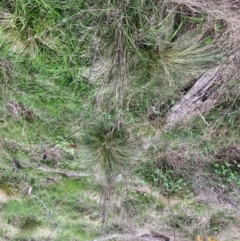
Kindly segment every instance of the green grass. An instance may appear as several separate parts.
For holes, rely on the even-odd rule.
[[[88,189],[89,183],[85,180],[76,180],[64,179],[56,184],[46,184],[41,187],[36,187],[33,189],[35,194],[33,197],[29,197],[21,198],[21,200],[12,200],[4,205],[4,220],[9,224],[20,229],[19,233],[17,237],[22,238],[38,237],[38,233],[37,230],[43,230],[47,228],[53,229],[53,232],[58,232],[59,237],[54,238],[54,240],[60,240],[61,237],[70,238],[83,238],[84,241],[93,236],[94,231],[90,229],[87,221],[84,221],[86,215],[90,215],[97,210],[99,205],[87,197],[85,193]]]

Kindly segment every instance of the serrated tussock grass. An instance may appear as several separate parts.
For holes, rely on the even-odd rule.
[[[128,134],[123,126],[119,126],[115,125],[106,118],[94,123],[88,128],[82,139],[83,145],[83,155],[85,160],[82,165],[87,166],[95,180],[101,188],[102,220],[103,229],[108,217],[113,194],[116,190],[118,183],[127,183],[127,180],[130,179],[134,169],[136,158],[136,150],[131,143],[128,143]]]
[[[95,56],[93,61],[97,61],[102,58],[105,59],[111,63],[108,67],[104,66],[105,72],[102,78],[102,86],[96,96],[96,103],[99,104],[105,99],[100,98],[101,94],[104,95],[106,87],[112,94],[111,103],[118,108],[123,108],[126,104],[125,99],[131,90],[136,93],[136,89],[132,88],[140,75],[149,86],[154,79],[154,88],[158,90],[160,94],[166,96],[164,85],[171,86],[171,88],[182,86],[192,78],[203,72],[209,64],[216,60],[219,49],[215,41],[219,33],[214,30],[216,24],[208,22],[202,12],[197,13],[196,19],[202,19],[201,21],[194,20],[193,13],[186,6],[186,12],[180,12],[181,8],[173,4],[164,2],[154,2],[142,1],[141,3],[134,1],[123,3],[120,1],[109,1],[98,11],[93,9],[95,16],[89,23],[92,27],[90,31],[95,31],[96,41],[94,41]],[[138,89],[144,86],[140,83]],[[140,91],[144,93],[144,88]],[[98,9],[96,5],[94,9]]]
[[[121,126],[119,129],[115,126],[111,124],[109,126],[107,119],[106,122],[100,121],[100,123],[95,123],[89,127],[83,137],[83,148],[86,155],[86,164],[93,170],[93,174],[97,181],[104,185],[108,185],[111,186],[115,181],[118,175],[123,175],[123,177],[129,175],[132,171],[131,169],[134,165],[134,150],[128,142],[127,132]]]

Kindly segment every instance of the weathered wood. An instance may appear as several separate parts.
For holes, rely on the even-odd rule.
[[[170,238],[164,235],[160,234],[156,232],[151,231],[150,233],[137,234],[133,235],[129,234],[114,234],[98,238],[99,239],[95,239],[92,241],[105,241],[110,240],[127,241],[133,241],[131,240],[138,241],[170,241]]]
[[[77,172],[70,171],[66,171],[53,169],[46,166],[41,165],[41,166],[38,167],[39,170],[47,172],[57,173],[70,177],[88,177],[89,175],[90,174]]]
[[[214,94],[214,91],[210,91],[212,86],[218,77],[218,72],[220,67],[219,66],[214,69],[210,69],[205,72],[196,82],[190,90],[181,98],[179,102],[172,107],[166,117],[166,123],[165,127],[167,128],[172,127],[177,124],[188,120],[196,115],[202,115],[200,114],[211,109],[215,106],[218,100]]]

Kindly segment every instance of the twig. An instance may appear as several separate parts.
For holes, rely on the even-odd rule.
[[[198,109],[198,113],[199,115],[202,119],[204,123],[208,126],[209,126],[209,124],[205,119],[205,118]]]
[[[221,204],[222,204],[220,199],[221,199],[227,202],[239,211],[240,211],[239,207],[234,203],[230,200],[229,199],[229,198],[223,196],[221,197],[219,196],[217,197],[220,203]]]
[[[172,210],[170,206],[170,198],[168,194],[167,197],[168,206],[171,216],[173,222],[174,220],[174,216]],[[176,229],[174,224],[174,241],[176,240]]]
[[[38,167],[38,169],[43,171],[48,172],[57,173],[65,175],[69,177],[86,177],[90,175],[86,173],[82,173],[70,171],[56,170],[49,168],[45,166],[42,165]]]

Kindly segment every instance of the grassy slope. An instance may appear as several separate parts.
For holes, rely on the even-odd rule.
[[[43,13],[35,12],[25,4],[14,11],[5,1],[4,12],[8,11],[22,20],[19,29],[8,27],[20,22],[12,18],[9,26],[9,19],[5,19],[1,22],[0,49],[1,104],[0,117],[0,166],[1,170],[0,189],[9,199],[6,203],[0,203],[1,221],[0,236],[2,240],[91,240],[101,233],[103,209],[100,203],[102,197],[109,207],[103,232],[110,233],[130,232],[136,229],[146,229],[155,230],[171,237],[175,234],[178,240],[195,240],[197,233],[205,236],[216,235],[221,240],[239,240],[239,234],[237,206],[240,200],[239,191],[240,185],[239,170],[239,96],[231,97],[231,93],[227,93],[230,99],[212,110],[205,117],[206,124],[200,116],[196,117],[185,126],[180,126],[167,132],[162,132],[160,141],[154,144],[148,152],[139,154],[139,147],[131,167],[121,155],[121,169],[130,176],[115,183],[113,179],[108,179],[109,170],[97,165],[105,174],[101,176],[92,175],[101,183],[94,182],[93,178],[76,179],[37,170],[41,162],[53,168],[75,171],[93,172],[100,151],[104,160],[120,154],[114,150],[116,144],[125,147],[139,146],[138,142],[160,130],[145,118],[146,109],[154,98],[161,94],[162,98],[159,108],[164,112],[177,100],[181,88],[187,83],[175,80],[185,78],[190,74],[183,72],[171,63],[171,58],[182,59],[196,57],[196,52],[189,56],[180,41],[166,54],[169,59],[161,71],[163,78],[162,82],[158,83],[159,70],[155,65],[154,48],[151,47],[154,31],[139,25],[143,32],[143,46],[138,54],[141,61],[132,61],[128,69],[137,67],[136,80],[130,88],[125,101],[130,110],[122,111],[120,117],[110,107],[106,110],[98,101],[103,117],[96,118],[91,101],[94,94],[100,85],[86,82],[82,74],[91,61],[92,55],[84,41],[88,38],[85,28],[79,33],[70,17],[82,9],[79,3],[75,6],[73,0],[71,8],[65,10],[65,5],[44,5]],[[48,161],[42,161],[44,151],[57,143],[62,149],[60,158]],[[105,132],[111,130],[113,123],[118,123],[125,128],[122,144],[122,133],[110,137]],[[11,160],[16,157],[25,168],[14,174]],[[199,28],[200,20],[186,22],[176,17],[186,28]],[[87,129],[91,144],[90,149],[94,155],[87,155],[82,149],[89,144],[83,137]],[[90,127],[85,127],[68,139],[63,139],[90,120],[92,121]],[[106,192],[113,187],[106,184],[109,180],[117,185],[112,194]],[[193,66],[189,71],[195,75],[205,69],[197,69]],[[31,23],[36,17],[36,27],[33,36]],[[185,32],[174,27],[173,36]],[[112,202],[108,203],[103,194],[112,195]],[[53,34],[44,35],[45,28],[50,27]],[[126,48],[131,52],[135,51],[131,41]],[[105,23],[105,12],[100,14],[100,19]],[[201,59],[209,56],[199,50]],[[95,132],[105,139],[95,139]],[[47,13],[44,24],[39,20]],[[169,16],[165,24],[168,26],[172,20]],[[132,148],[126,152],[127,159],[131,154]],[[112,59],[112,51],[104,55]],[[135,36],[129,27],[129,37]],[[118,176],[118,167],[112,175]],[[134,171],[125,170],[127,165]],[[36,41],[27,41],[35,36]],[[109,36],[115,33],[103,32]],[[104,128],[100,129],[102,118]],[[181,51],[175,52],[178,45]],[[189,65],[188,60],[183,66]],[[86,165],[87,160],[92,166]],[[68,26],[63,25],[67,20]],[[148,71],[141,72],[141,68]],[[28,195],[31,187],[33,191]],[[34,1],[36,5],[41,3]]]

